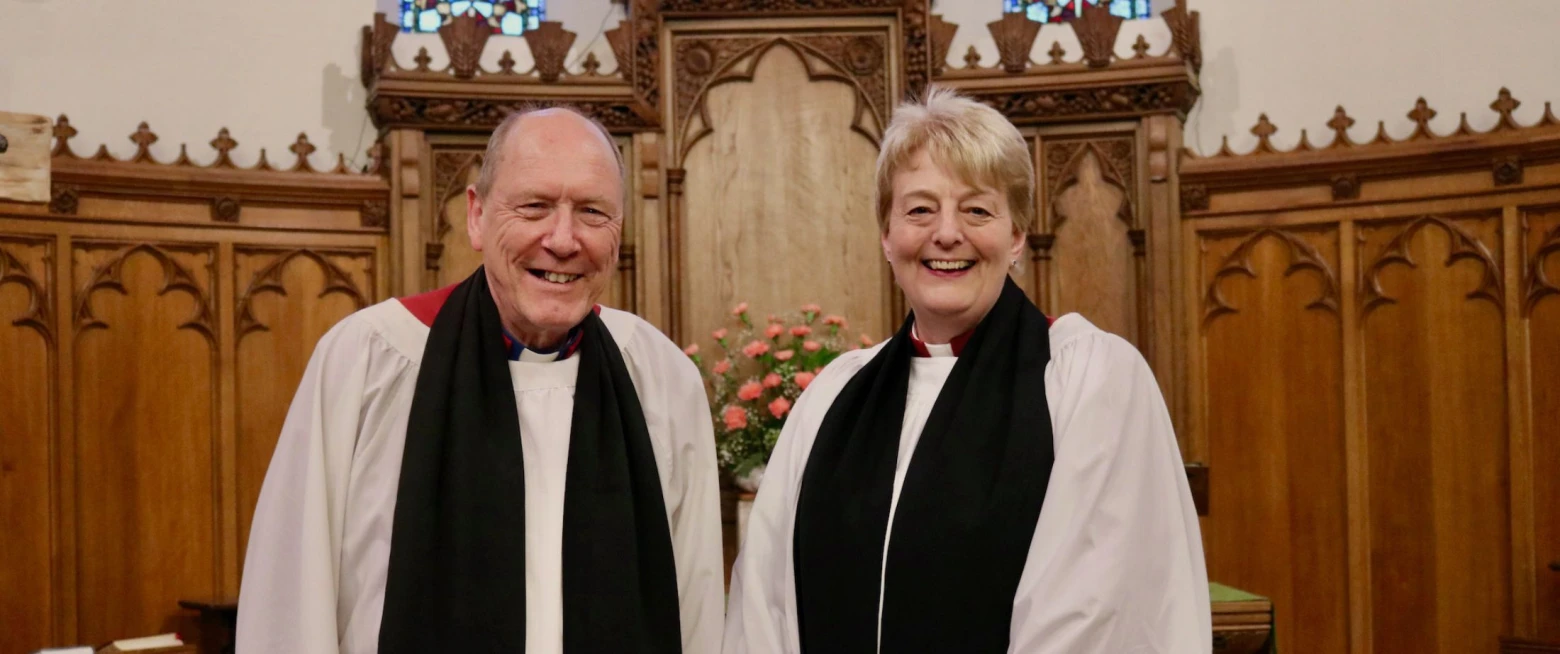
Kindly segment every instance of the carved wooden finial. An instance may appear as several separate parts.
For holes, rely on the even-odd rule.
[[[963,57],[966,69],[975,69],[979,68],[981,56],[974,45],[970,45]]]
[[[588,52],[586,57],[582,64],[582,67],[585,73],[590,76],[597,76],[601,64],[600,63],[594,52]]]
[[[381,174],[386,172],[385,162],[389,154],[388,149],[382,140],[377,140],[367,151],[370,160],[364,170],[365,173],[372,174]]]
[[[439,28],[438,33],[449,55],[452,69],[458,79],[469,79],[475,76],[479,66],[479,61],[486,43],[492,34],[492,28],[481,16],[472,11],[468,11],[467,15],[455,18]]]
[[[128,138],[137,145],[137,151],[131,160],[132,162],[151,161],[151,157],[149,151],[149,147],[154,143],[159,140],[159,137],[149,129],[148,123],[143,121],[138,126],[137,131]]]
[[[1048,52],[1051,64],[1062,64],[1066,53],[1059,41],[1055,41]]]
[[[1090,67],[1105,67],[1109,65],[1114,55],[1114,45],[1121,26],[1124,21],[1122,17],[1111,14],[1108,4],[1098,4],[1082,3],[1080,17],[1073,21],[1072,25],[1078,37],[1084,53],[1084,58]]]
[[[505,50],[498,62],[500,72],[504,74],[513,74],[516,62],[509,50]]]
[[[1497,100],[1489,106],[1500,114],[1500,121],[1492,131],[1497,131],[1503,129],[1515,129],[1519,128],[1513,117],[1513,113],[1522,103],[1515,99],[1507,88],[1502,87],[1499,92]]]
[[[1252,134],[1257,136],[1259,140],[1257,150],[1263,152],[1273,152],[1274,150],[1270,141],[1270,137],[1278,131],[1276,127],[1270,121],[1267,115],[1264,113],[1259,116],[1258,122],[1250,130]]]
[[[931,46],[931,63],[934,75],[940,75],[945,68],[947,58],[951,49],[952,41],[958,29],[958,24],[946,22],[941,14],[932,14],[930,21],[930,28],[928,32]]]
[[[70,124],[68,117],[64,114],[60,114],[53,127],[52,132],[55,142],[51,156],[68,156],[74,158],[77,156],[72,152],[68,142],[77,134],[77,130]]]
[[[1141,59],[1146,57],[1150,46],[1145,36],[1140,34],[1132,47],[1135,54],[1133,59]]]
[[[300,133],[293,145],[289,146],[289,150],[295,154],[298,159],[292,170],[301,170],[312,171],[313,169],[309,161],[309,156],[316,151],[316,147],[309,141],[305,133]]]
[[[573,32],[564,29],[560,21],[542,21],[536,29],[524,31],[523,36],[530,47],[539,77],[544,82],[555,82],[562,76],[569,49],[578,36]]]
[[[604,35],[612,49],[617,65],[617,72],[626,79],[630,79],[630,71],[631,57],[629,45],[630,37],[630,23],[626,20],[622,20],[614,29],[605,31]]]
[[[416,66],[415,70],[421,72],[426,72],[430,70],[429,65],[431,62],[431,58],[428,53],[426,47],[420,47],[417,54],[414,58],[414,62]]]
[[[1434,136],[1429,130],[1429,121],[1436,117],[1437,112],[1429,106],[1425,98],[1421,97],[1416,101],[1415,108],[1406,116],[1416,123],[1416,128],[1409,140]]]
[[[1039,23],[1029,19],[1024,13],[1006,13],[1000,20],[991,22],[987,26],[995,43],[1003,69],[1009,73],[1022,73],[1029,65],[1029,53],[1041,27]]]
[[[210,141],[210,145],[217,151],[217,158],[213,165],[215,167],[234,167],[230,157],[230,152],[236,148],[238,144],[230,135],[229,130],[224,127],[219,130],[219,133],[216,138]]]
[[[1340,147],[1353,144],[1348,135],[1348,129],[1354,125],[1356,121],[1348,116],[1344,108],[1340,104],[1335,110],[1334,117],[1326,124],[1336,133],[1331,147]]]
[[[1172,49],[1178,53],[1183,60],[1191,64],[1195,71],[1200,71],[1202,60],[1200,46],[1200,12],[1187,12],[1183,5],[1179,4],[1165,11],[1161,15],[1172,33]]]
[[[383,11],[375,14],[371,26],[363,26],[360,61],[361,78],[365,86],[370,85],[385,68],[393,61],[391,53],[394,40],[401,30],[398,25],[387,20]]]

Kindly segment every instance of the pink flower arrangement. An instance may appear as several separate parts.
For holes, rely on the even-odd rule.
[[[725,409],[723,416],[724,423],[727,431],[733,431],[742,429],[748,426],[747,412],[740,407],[730,406]]]
[[[699,368],[711,395],[712,419],[717,435],[717,454],[720,465],[731,478],[741,478],[767,462],[786,420],[800,396],[826,365],[852,346],[854,336],[845,333],[846,319],[837,315],[824,316],[822,307],[811,303],[800,306],[800,312],[769,316],[766,322],[755,324],[748,303],[742,301],[730,310],[730,323],[708,332],[712,342],[690,343],[684,351]],[[713,354],[702,354],[701,347]]]
[[[737,393],[737,397],[743,401],[752,401],[757,399],[762,395],[764,388],[758,381],[749,381],[741,386]]]
[[[768,408],[771,414],[777,419],[782,418],[788,413],[791,407],[791,403],[784,397],[778,397],[768,404]]]

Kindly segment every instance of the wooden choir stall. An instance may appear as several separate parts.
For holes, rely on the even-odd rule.
[[[67,117],[48,122],[34,174],[0,196],[0,453],[0,504],[8,544],[0,550],[0,654],[168,631],[202,635],[202,651],[219,651],[228,634],[254,504],[285,412],[316,340],[340,318],[376,302],[457,282],[479,263],[465,233],[465,187],[475,179],[489,131],[514,108],[567,102],[610,128],[629,168],[630,202],[619,269],[602,303],[641,314],[681,344],[703,343],[739,300],[761,315],[819,302],[875,338],[891,334],[906,311],[879,251],[872,176],[880,136],[896,102],[935,83],[959,89],[1004,112],[1032,144],[1039,220],[1015,279],[1048,315],[1078,312],[1138,347],[1157,374],[1200,498],[1218,652],[1492,652],[1560,638],[1560,366],[1560,200],[1560,119],[1518,125],[1510,93],[1495,97],[1495,128],[1437,133],[1427,101],[1413,108],[1414,133],[1363,138],[1340,106],[1329,138],[1302,136],[1292,151],[1274,144],[1275,126],[1261,119],[1256,151],[1197,157],[1183,147],[1183,120],[1201,95],[1199,14],[1167,10],[1168,47],[1118,39],[1122,19],[1090,4],[1072,24],[1082,51],[1036,42],[1041,25],[1014,13],[988,25],[954,25],[931,13],[930,0],[631,0],[627,20],[606,32],[616,61],[564,65],[577,35],[550,21],[512,41],[457,20],[439,31],[449,66],[435,69],[426,50],[408,62],[391,55],[400,27],[379,16],[361,32],[361,74],[379,140],[363,170],[313,160],[308,137],[246,169],[228,157],[242,135],[225,130],[165,163],[149,153],[158,135],[144,122],[129,137],[138,150],[127,160],[75,151]],[[989,30],[1000,61],[946,64],[956,30]],[[510,50],[490,68],[484,50]]]

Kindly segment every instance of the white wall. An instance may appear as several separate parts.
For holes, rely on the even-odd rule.
[[[69,117],[80,133],[73,142],[78,152],[90,152],[104,142],[119,157],[135,151],[127,137],[143,119],[162,137],[152,152],[166,161],[186,142],[197,162],[214,156],[207,144],[224,125],[240,143],[234,158],[251,164],[264,146],[273,162],[291,162],[287,148],[302,130],[319,147],[314,164],[328,167],[339,151],[359,165],[374,133],[363,109],[365,93],[358,79],[359,29],[379,10],[396,7],[395,0],[217,0],[0,0],[0,110]],[[1459,112],[1468,112],[1474,128],[1487,128],[1495,119],[1488,106],[1503,85],[1523,102],[1516,117],[1527,124],[1541,116],[1544,100],[1560,103],[1560,0],[1530,0],[1472,3],[1462,0],[1306,0],[1186,0],[1202,17],[1204,94],[1188,123],[1188,146],[1205,153],[1215,151],[1223,135],[1241,152],[1256,142],[1247,130],[1264,111],[1280,129],[1274,141],[1291,145],[1306,127],[1316,143],[1331,137],[1325,124],[1340,103],[1356,118],[1355,139],[1370,139],[1380,119],[1398,137],[1412,130],[1406,115],[1421,94],[1441,113],[1432,125],[1443,132],[1456,127]],[[549,0],[548,15],[579,35],[569,60],[576,71],[587,50],[596,53],[606,74],[617,66],[600,30],[616,26],[622,11],[607,0]],[[961,26],[949,55],[950,66],[961,67],[965,50],[974,44],[987,67],[996,64],[996,53],[985,24],[1000,18],[1001,0],[936,0],[935,11]],[[1156,54],[1169,47],[1169,30],[1158,20],[1127,22],[1117,48],[1126,55],[1137,34],[1145,34]],[[400,35],[394,52],[398,61],[409,68],[418,47],[427,47],[436,68],[448,63],[436,35]],[[1032,55],[1043,62],[1053,41],[1060,41],[1073,61],[1082,55],[1069,26],[1045,26]],[[483,59],[491,67],[508,48],[523,70],[532,64],[522,38],[494,37]]]
[[[1560,0],[1504,0],[1486,3],[1461,0],[1186,0],[1188,9],[1200,12],[1204,65],[1201,78],[1203,97],[1188,119],[1186,145],[1204,154],[1217,151],[1222,137],[1228,135],[1232,149],[1244,153],[1256,144],[1249,130],[1262,112],[1281,130],[1272,139],[1284,148],[1297,143],[1300,128],[1308,129],[1313,145],[1331,141],[1331,130],[1325,126],[1340,103],[1357,122],[1350,135],[1357,141],[1374,138],[1379,120],[1398,139],[1413,131],[1407,115],[1421,95],[1439,112],[1431,127],[1442,134],[1456,128],[1460,112],[1468,112],[1471,126],[1485,130],[1497,120],[1489,106],[1504,85],[1523,103],[1515,114],[1519,122],[1530,125],[1542,115],[1545,100],[1560,109]],[[937,0],[934,11],[960,26],[948,61],[962,68],[964,51],[972,44],[984,55],[982,66],[996,65],[996,51],[985,25],[1000,18],[1001,0]],[[1156,55],[1169,47],[1169,31],[1160,20],[1126,22],[1117,44],[1118,53],[1128,54],[1138,32],[1146,35]],[[1060,41],[1073,61],[1082,56],[1070,27],[1047,25],[1041,31],[1031,56],[1043,62],[1053,42]]]

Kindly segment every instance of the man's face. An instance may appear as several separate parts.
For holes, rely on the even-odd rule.
[[[506,137],[488,194],[480,196],[474,186],[467,189],[468,209],[467,231],[474,249],[481,252],[490,286],[506,328],[525,345],[538,349],[555,345],[590,312],[616,268],[623,222],[624,187],[613,144],[589,122],[569,112],[544,110],[524,116]]]

